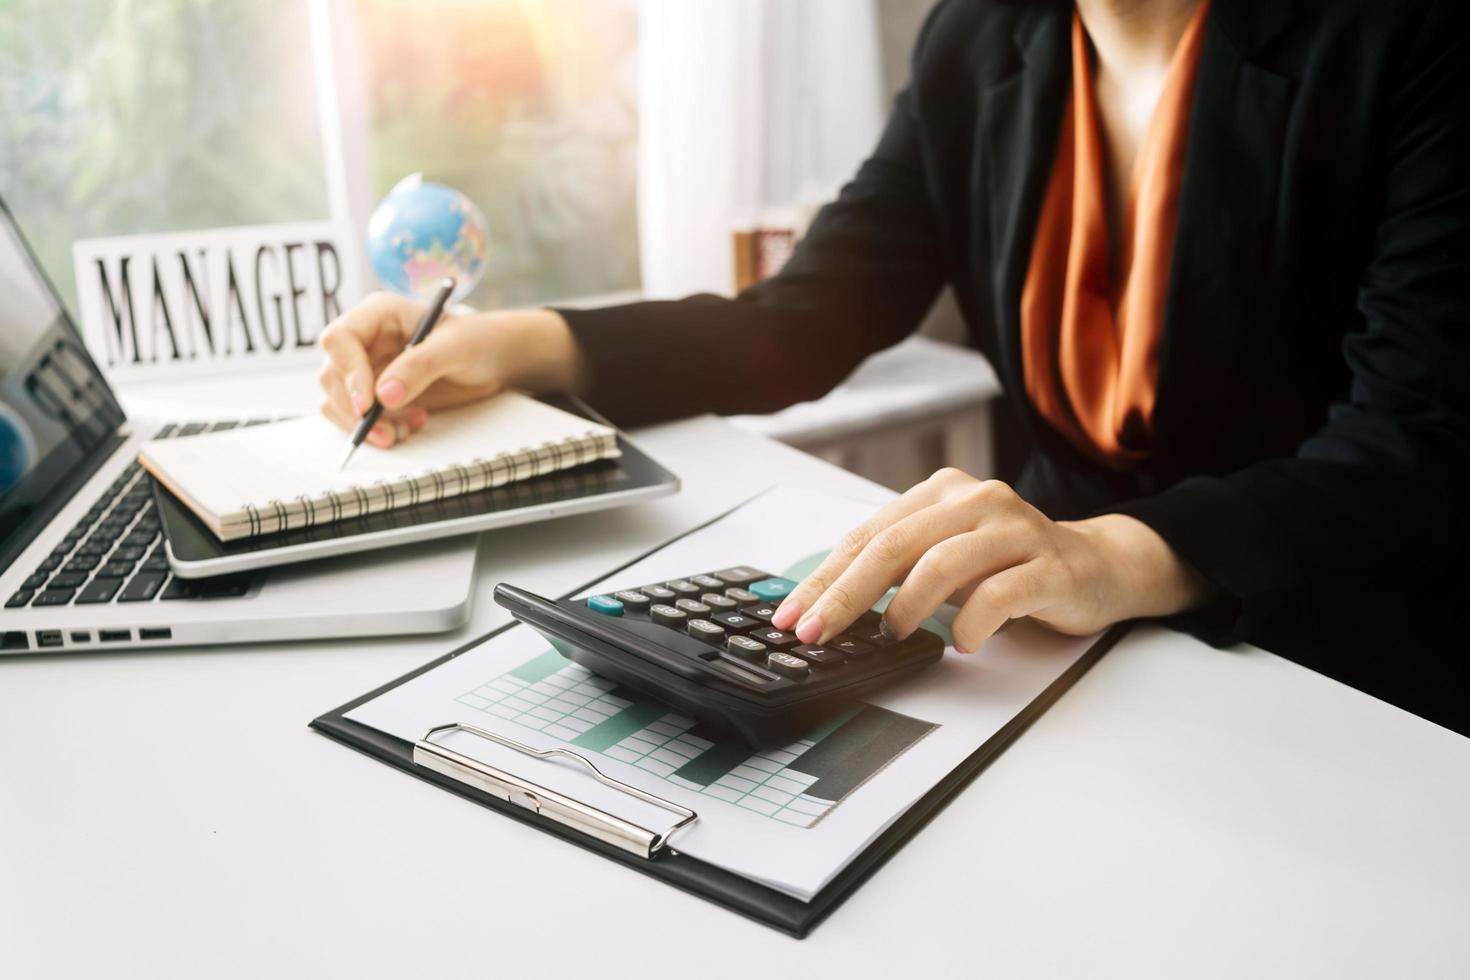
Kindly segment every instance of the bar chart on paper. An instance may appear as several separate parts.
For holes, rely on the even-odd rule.
[[[551,649],[457,697],[457,702],[543,733],[580,750],[599,754],[653,773],[669,783],[722,800],[789,825],[812,827],[853,791],[936,728],[935,724],[871,705],[858,705],[789,746],[756,753],[741,743],[705,732],[695,722],[591,672]]]

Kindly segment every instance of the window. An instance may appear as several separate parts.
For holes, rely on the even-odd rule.
[[[634,289],[639,285],[635,177],[637,114],[635,105],[637,16],[635,3],[586,0],[409,3],[405,0],[360,0],[355,4],[367,83],[374,201],[406,174],[421,170],[426,178],[454,186],[472,198],[487,216],[490,247],[486,274],[472,302],[493,308]]]
[[[66,299],[74,304],[71,242],[81,238],[329,218],[349,219],[361,234],[372,206],[397,180],[411,172],[457,187],[476,201],[491,225],[488,272],[471,302],[490,308],[637,289],[636,146],[636,0],[198,0],[13,0],[0,12],[0,189]]]
[[[327,218],[315,100],[299,95],[312,90],[312,67],[305,6],[293,0],[139,0],[125,5],[106,0],[16,0],[0,10],[0,190],[66,301],[75,310],[71,242],[81,238]]]

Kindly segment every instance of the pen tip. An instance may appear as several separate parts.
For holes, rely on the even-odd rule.
[[[343,471],[354,453],[356,446],[350,443],[340,462],[338,471],[339,473]]]

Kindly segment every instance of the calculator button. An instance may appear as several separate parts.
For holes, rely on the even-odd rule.
[[[679,595],[686,597],[692,597],[698,595],[701,590],[692,583],[684,579],[676,579],[665,582],[665,585]]]
[[[719,611],[734,611],[737,606],[736,600],[714,593],[705,593],[700,597],[700,601],[714,610]]]
[[[754,662],[764,662],[767,651],[765,644],[737,634],[729,636],[726,643],[726,650],[738,657]]]
[[[809,664],[801,658],[778,650],[770,653],[767,658],[766,664],[769,669],[781,675],[795,679],[802,679],[809,675]]]
[[[647,596],[652,600],[663,602],[672,602],[676,597],[676,593],[662,585],[650,585],[642,587],[638,590]]]
[[[629,612],[641,612],[646,613],[651,604],[650,598],[641,592],[634,590],[625,590],[614,593],[614,597],[621,602]]]
[[[675,607],[692,617],[704,618],[712,614],[712,609],[707,605],[689,598],[681,598],[674,603]]]
[[[690,619],[687,625],[687,632],[695,638],[718,644],[721,639],[725,634],[725,630],[708,619]]]
[[[741,632],[760,627],[765,624],[758,620],[737,612],[717,612],[708,617],[728,630]]]
[[[797,586],[794,581],[783,578],[769,578],[752,583],[748,586],[749,590],[767,602],[776,602],[786,597]]]
[[[812,644],[802,644],[791,649],[789,653],[800,657],[817,666],[833,666],[841,663],[848,658],[848,654],[831,646],[824,646]]]
[[[844,635],[831,642],[829,645],[843,652],[850,658],[859,658],[871,653],[873,649],[872,645],[849,635]]]
[[[593,595],[586,600],[587,607],[595,612],[609,616],[622,616],[624,612],[624,603],[607,595]]]
[[[687,614],[677,608],[664,604],[653,604],[650,609],[650,617],[655,623],[677,629],[682,629],[688,618]]]
[[[765,573],[747,566],[736,566],[716,572],[715,576],[730,586],[744,587],[755,580],[765,577]]]
[[[744,608],[740,610],[744,615],[769,623],[775,614],[776,608],[772,605],[764,604]]]
[[[761,602],[760,597],[745,589],[737,587],[732,587],[724,590],[725,595],[736,602],[742,604],[752,604]]]
[[[880,629],[853,629],[846,635],[851,638],[877,648],[885,647],[893,643],[893,639],[886,635]]]
[[[693,576],[689,579],[692,583],[706,590],[718,590],[724,588],[725,583],[711,575],[703,574]]]
[[[774,649],[781,650],[798,645],[800,641],[794,634],[766,626],[755,630],[748,634],[751,638],[763,643]]]

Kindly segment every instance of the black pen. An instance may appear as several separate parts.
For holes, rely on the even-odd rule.
[[[413,347],[424,341],[438,323],[456,285],[456,280],[450,276],[442,279],[437,292],[412,336],[406,345],[405,350]],[[375,397],[370,407],[364,414],[351,435],[348,448],[339,467],[339,473],[344,469],[355,451],[359,447],[378,420],[383,409],[381,402]]]

